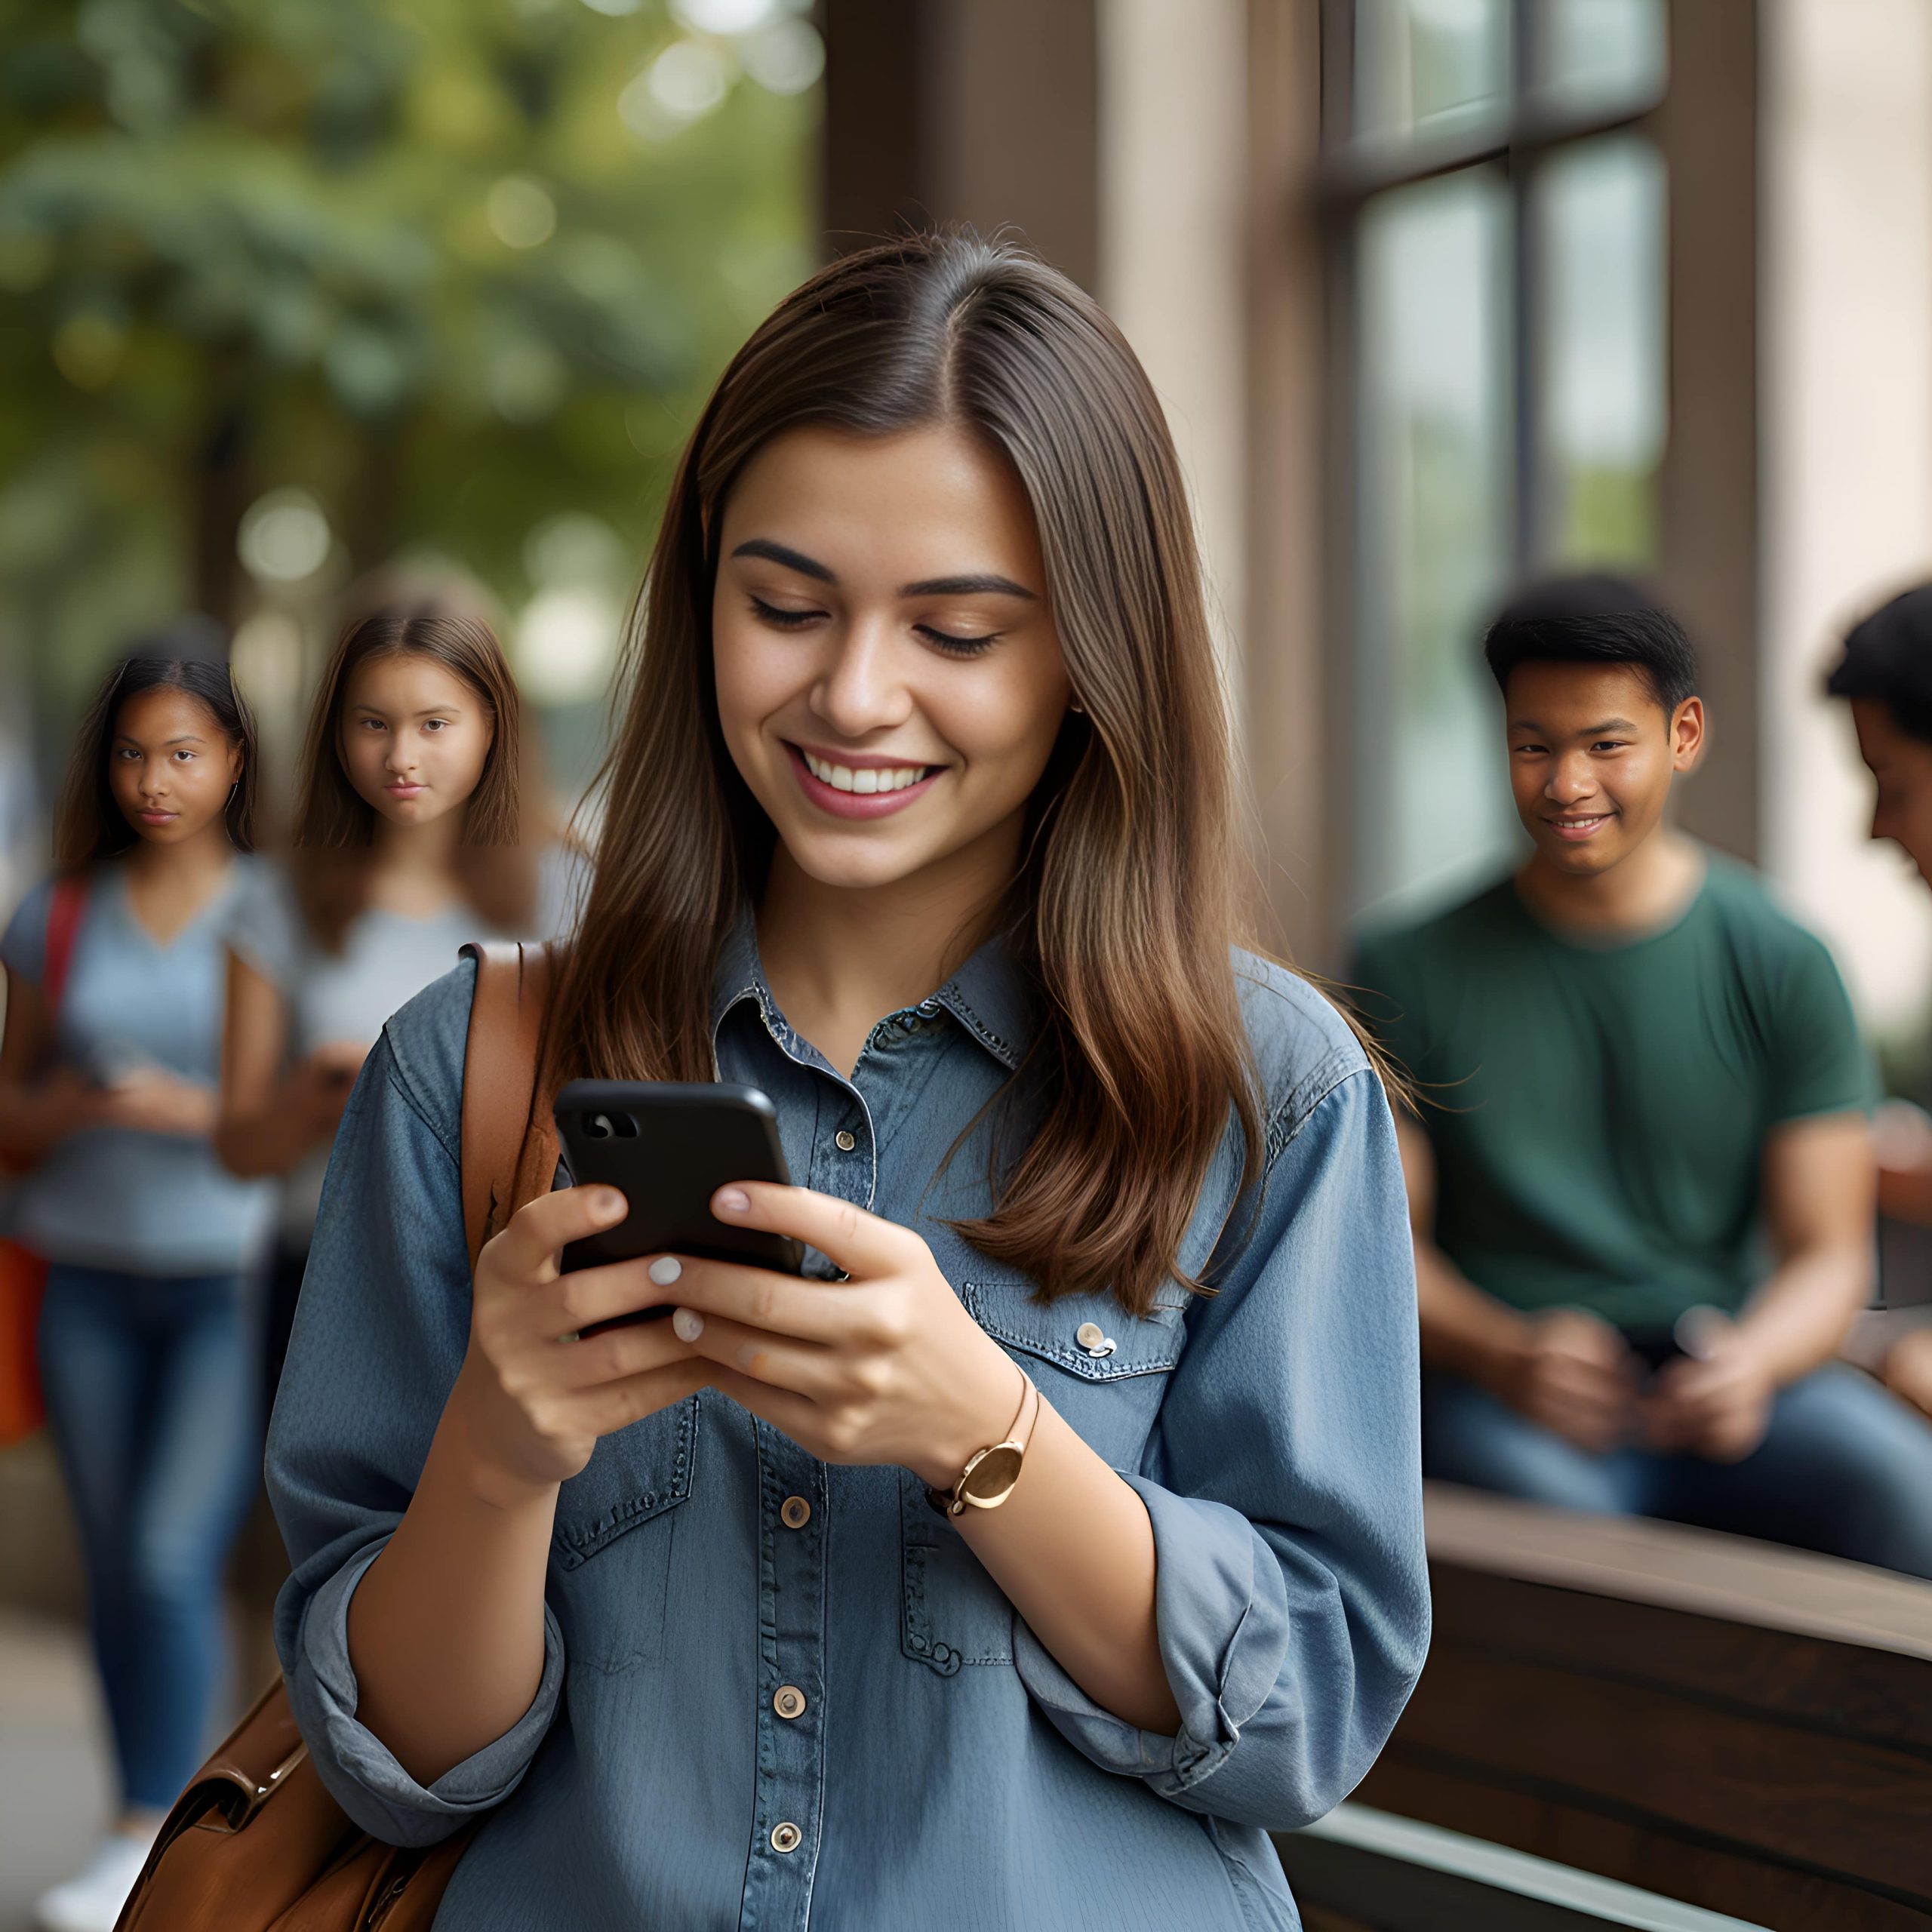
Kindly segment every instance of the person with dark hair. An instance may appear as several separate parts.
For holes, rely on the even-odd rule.
[[[1531,851],[1512,875],[1443,914],[1364,939],[1356,969],[1363,1012],[1414,1078],[1417,1107],[1399,1122],[1414,1230],[1424,1358],[1424,1468],[1436,1476],[1577,1509],[1655,1515],[1767,1537],[1932,1577],[1932,1431],[1835,1354],[1872,1288],[1872,1074],[1842,983],[1824,946],[1778,909],[1753,875],[1676,830],[1666,811],[1674,781],[1697,764],[1707,726],[1694,654],[1679,623],[1641,586],[1599,575],[1534,584],[1499,614],[1484,647],[1501,695],[1510,781]]]
[[[1875,781],[1870,838],[1898,844],[1928,885],[1932,885],[1932,584],[1897,595],[1847,632],[1841,658],[1826,680],[1827,693],[1849,703],[1861,756]],[[1932,1226],[1932,1133],[1922,1112],[1907,1106],[1889,1105],[1881,1109],[1878,1123],[1878,1207],[1896,1220]],[[1861,1324],[1857,1354],[1871,1364],[1894,1392],[1932,1417],[1932,1303],[1872,1312]]]
[[[1242,949],[1236,762],[1182,473],[1155,394],[1117,328],[1076,285],[1016,247],[955,233],[912,236],[839,257],[781,303],[725,369],[678,467],[634,623],[591,894],[549,981],[525,1178],[549,1183],[548,1097],[568,1078],[750,1084],[769,1096],[792,1187],[749,1179],[709,1196],[714,1218],[806,1243],[801,1275],[666,1253],[560,1274],[560,1251],[625,1215],[614,1187],[515,1188],[472,1268],[460,1179],[466,1041],[478,978],[466,964],[395,1017],[369,1059],[337,1138],[268,1453],[269,1487],[295,1568],[277,1620],[292,1706],[328,1789],[365,1829],[415,1846],[473,1827],[438,1915],[469,1932],[617,1926],[932,1929],[1171,1925],[1195,1932],[1290,1932],[1300,1921],[1267,1834],[1324,1814],[1367,1771],[1414,1682],[1427,1638],[1413,1276],[1395,1134],[1376,1067],[1343,1017],[1305,979]]]
[[[120,1773],[122,1814],[89,1868],[39,1900],[38,1921],[49,1932],[109,1932],[163,1814],[198,1762],[221,1657],[223,1564],[252,1495],[260,1438],[245,1274],[258,1251],[270,1205],[265,1189],[229,1176],[213,1156],[226,910],[251,873],[257,761],[254,720],[218,658],[177,654],[185,640],[164,635],[111,672],[82,725],[55,830],[55,876],[29,894],[0,938],[8,993],[0,1058],[0,1148],[27,1173],[9,1192],[8,1232],[50,1263],[38,1338],[42,1383],[85,1558],[91,1629]]]
[[[285,875],[268,868],[234,900],[225,935],[230,955],[222,1100],[214,1144],[232,1173],[281,1180],[266,1323],[266,1382],[271,1398],[287,1347],[331,1140],[360,1065],[389,1015],[449,968],[468,940],[540,931],[540,811],[527,796],[519,693],[493,628],[478,601],[444,592],[399,598],[353,617],[345,626],[313,699],[299,786],[294,847]]]

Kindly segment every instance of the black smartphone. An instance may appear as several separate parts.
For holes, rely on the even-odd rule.
[[[786,1236],[721,1223],[710,1212],[709,1199],[718,1187],[739,1180],[788,1183],[774,1103],[757,1088],[735,1084],[578,1081],[566,1084],[555,1098],[554,1113],[568,1170],[576,1183],[612,1185],[625,1195],[629,1211],[621,1224],[566,1246],[559,1260],[564,1272],[667,1251],[799,1273],[804,1260],[801,1244]],[[632,1322],[665,1318],[672,1310],[667,1305],[621,1318]]]
[[[1623,1331],[1626,1343],[1652,1378],[1667,1364],[1684,1356],[1686,1351],[1674,1327],[1669,1324],[1634,1326]]]

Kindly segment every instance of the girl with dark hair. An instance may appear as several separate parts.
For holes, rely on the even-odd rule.
[[[449,968],[464,942],[491,933],[530,933],[538,917],[536,847],[519,842],[524,820],[519,694],[493,629],[481,613],[443,594],[388,604],[347,625],[325,669],[312,708],[300,783],[293,860],[286,879],[266,871],[236,901],[227,934],[230,953],[226,1044],[217,1149],[237,1175],[285,1177],[270,1273],[266,1340],[270,1393],[285,1349],[331,1141],[362,1060],[388,1016]]]
[[[1426,1644],[1413,1275],[1391,1116],[1376,1071],[1343,1020],[1295,974],[1239,949],[1233,751],[1180,472],[1153,392],[1120,334],[1076,286],[1018,249],[953,235],[910,238],[843,259],[783,303],[728,368],[682,460],[638,611],[593,885],[552,995],[537,1104],[574,1075],[752,1083],[774,1098],[793,1186],[725,1186],[712,1213],[807,1244],[802,1278],[669,1254],[559,1276],[559,1249],[623,1215],[612,1190],[568,1184],[521,1207],[469,1268],[459,1180],[462,1071],[473,968],[439,981],[385,1029],[339,1135],[269,1452],[270,1490],[296,1568],[278,1620],[295,1710],[330,1790],[379,1836],[422,1845],[480,1822],[440,1907],[443,1927],[1293,1927],[1297,1916],[1265,1832],[1325,1812],[1367,1769],[1407,1695]]]
[[[211,1152],[223,980],[221,934],[229,906],[250,875],[256,766],[254,722],[220,662],[143,655],[118,665],[89,711],[76,746],[55,833],[56,875],[29,894],[0,940],[7,977],[6,1028],[0,1051],[0,1146],[28,1171],[9,1195],[9,1232],[50,1263],[38,1343],[48,1419],[73,1503],[87,1567],[91,1627],[121,1774],[122,1817],[90,1868],[39,1901],[39,1922],[52,1932],[111,1928],[161,1817],[198,1761],[222,1650],[219,1578],[254,1485],[259,1417],[242,1279],[266,1229],[266,1195],[223,1171]]]

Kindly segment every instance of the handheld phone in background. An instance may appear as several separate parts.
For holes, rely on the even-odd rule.
[[[1673,1324],[1638,1326],[1623,1331],[1625,1343],[1644,1364],[1648,1381],[1654,1381],[1659,1373],[1672,1362],[1684,1358],[1701,1358],[1709,1352],[1704,1339],[1706,1325],[1712,1312],[1700,1306],[1687,1311]]]
[[[772,1101],[756,1088],[733,1084],[580,1081],[568,1083],[556,1097],[553,1110],[570,1174],[577,1184],[608,1184],[623,1194],[629,1210],[623,1223],[567,1246],[559,1260],[564,1272],[666,1252],[799,1273],[804,1263],[802,1247],[790,1238],[721,1223],[711,1214],[709,1199],[718,1188],[734,1181],[789,1182]],[[643,1310],[600,1327],[665,1318],[672,1311],[669,1305]]]

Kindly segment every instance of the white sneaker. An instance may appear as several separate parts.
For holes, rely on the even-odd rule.
[[[43,1932],[112,1932],[153,1844],[152,1836],[139,1837],[110,1832],[84,1872],[45,1893],[35,1903],[35,1924]]]

